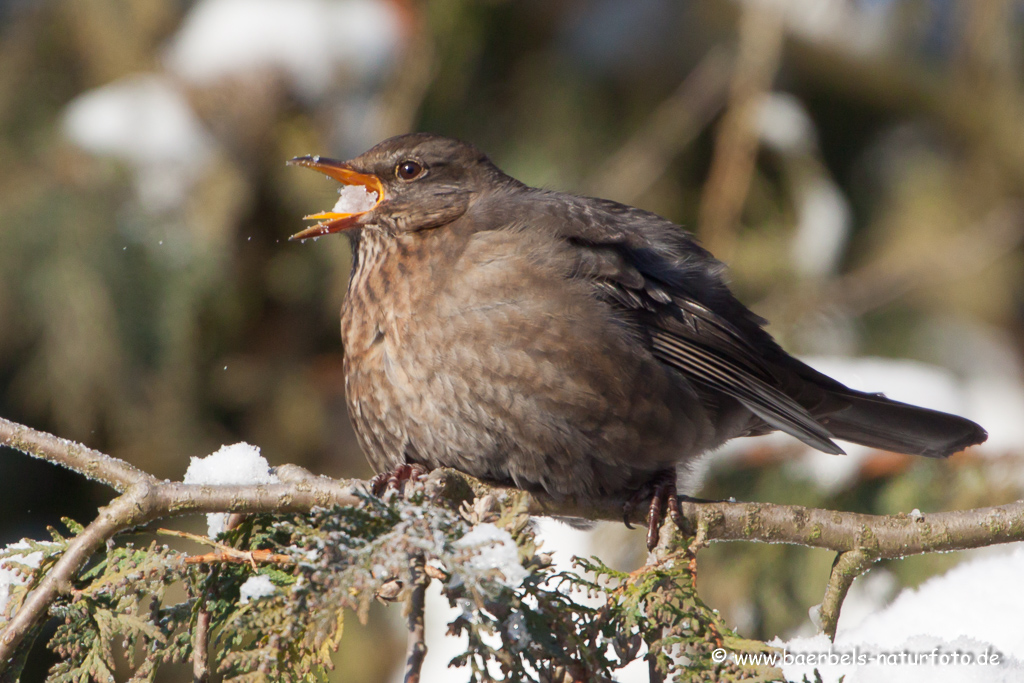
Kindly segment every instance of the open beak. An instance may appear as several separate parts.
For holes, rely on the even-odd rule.
[[[355,213],[338,213],[331,211],[304,216],[305,220],[318,220],[317,224],[292,235],[289,240],[302,240],[359,227],[359,218],[377,207],[384,200],[384,189],[380,180],[376,175],[359,173],[345,162],[316,156],[304,156],[291,159],[287,164],[301,166],[317,170],[345,185],[360,185],[370,192],[375,192],[377,196],[376,203],[367,210]]]

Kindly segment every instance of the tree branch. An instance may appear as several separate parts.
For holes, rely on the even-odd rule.
[[[425,629],[424,618],[426,590],[430,580],[425,571],[423,556],[414,559],[411,565],[411,574],[413,586],[408,603],[408,620],[409,638],[408,651],[404,683],[419,683],[422,667],[427,651],[427,647],[425,643]]]
[[[341,481],[315,476],[292,464],[275,469],[282,483],[266,485],[209,486],[160,481],[122,461],[65,440],[0,419],[0,442],[98,479],[124,492],[101,510],[36,587],[0,635],[0,662],[8,662],[24,638],[60,594],[68,591],[81,567],[116,533],[164,517],[213,512],[266,513],[309,512],[313,507],[333,505],[354,506],[360,503],[357,489],[366,490],[368,483],[356,480]],[[687,533],[700,529],[706,541],[752,541],[792,544],[832,550],[841,554],[822,607],[825,623],[838,618],[839,608],[856,566],[850,563],[862,556],[873,561],[923,553],[966,549],[1024,540],[1024,501],[999,506],[910,517],[905,514],[882,516],[762,503],[696,502],[684,499],[679,502]],[[530,514],[616,521],[622,520],[623,498],[582,501],[561,499],[488,484],[453,470],[435,470],[426,481],[431,498],[450,505],[488,494],[505,499],[506,504],[522,504]],[[639,505],[632,521],[638,522],[646,505]]]
[[[188,557],[183,561],[187,564],[249,564],[255,570],[259,563],[270,564],[288,565],[295,564],[294,558],[290,556],[273,552],[269,550],[259,550],[243,551],[215,541],[207,537],[178,530],[158,529],[157,534],[182,538],[213,547],[214,551],[201,555]]]
[[[193,636],[193,683],[209,683],[211,668],[209,664],[209,630],[211,619],[211,613],[204,607],[199,611]]]
[[[88,448],[84,445],[43,432],[0,418],[0,443],[20,451],[28,455],[61,465],[90,479],[107,485],[122,493],[135,484],[157,484],[160,480],[124,461]]]
[[[840,553],[834,562],[823,600],[820,608],[821,628],[830,640],[834,640],[842,604],[854,580],[868,569],[874,560],[863,550],[858,549]]]

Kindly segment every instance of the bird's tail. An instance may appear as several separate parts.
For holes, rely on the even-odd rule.
[[[945,457],[986,440],[987,432],[979,425],[965,418],[888,399],[881,395],[862,393],[847,389],[840,396],[850,406],[824,417],[819,420],[836,438],[875,448],[930,457]]]

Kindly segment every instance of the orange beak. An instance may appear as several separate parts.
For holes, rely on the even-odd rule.
[[[318,220],[318,223],[289,237],[290,241],[301,240],[338,232],[357,227],[359,218],[377,207],[384,200],[384,189],[380,180],[376,175],[360,173],[344,162],[317,156],[304,156],[291,159],[287,164],[301,166],[317,170],[345,185],[360,185],[370,192],[375,192],[377,196],[376,203],[369,209],[355,213],[338,213],[330,211],[305,216],[304,220]]]

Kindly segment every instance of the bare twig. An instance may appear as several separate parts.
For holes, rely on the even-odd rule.
[[[712,165],[704,190],[700,211],[700,234],[708,248],[726,261],[730,257],[735,241],[735,231],[747,195],[756,157],[758,142],[756,115],[765,92],[770,88],[778,66],[785,32],[782,18],[777,8],[768,3],[748,3],[743,6],[739,26],[739,49],[727,110],[719,125]]]
[[[430,579],[424,571],[424,561],[422,556],[413,559],[411,566],[411,573],[413,586],[408,603],[408,620],[409,638],[408,651],[404,683],[419,683],[423,661],[427,652],[427,647],[425,643],[425,630],[424,619],[425,595]]]
[[[193,634],[193,683],[208,683],[211,671],[209,664],[209,628],[211,620],[211,613],[203,607],[198,614],[195,628]]]
[[[860,549],[856,549],[840,553],[835,560],[820,609],[821,627],[830,640],[834,640],[842,604],[854,580],[859,576],[872,564],[873,560],[867,553]]]
[[[255,570],[258,563],[282,564],[287,565],[296,563],[293,557],[263,549],[247,551],[241,550],[222,544],[207,537],[182,531],[165,529],[160,529],[156,531],[160,535],[175,536],[213,547],[214,551],[201,555],[188,557],[183,561],[187,564],[210,564],[221,563],[250,564]]]
[[[732,53],[721,47],[717,47],[708,52],[672,95],[660,104],[645,123],[604,163],[588,184],[586,191],[594,196],[607,197],[629,204],[635,203],[667,170],[672,161],[710,122],[725,104],[732,66]]]
[[[114,458],[80,444],[0,418],[0,443],[20,451],[28,455],[64,466],[95,481],[105,484],[123,493],[133,485],[142,483],[151,484],[159,483],[158,479],[120,459]]]
[[[648,667],[649,683],[663,683],[665,677],[657,670],[657,660],[651,656],[648,661]]]
[[[188,557],[184,559],[185,564],[215,564],[219,563],[238,564],[248,564],[255,569],[258,564],[269,564],[288,565],[295,564],[295,560],[290,556],[276,553],[266,550],[259,549],[251,551],[242,551],[225,547],[202,555]]]

